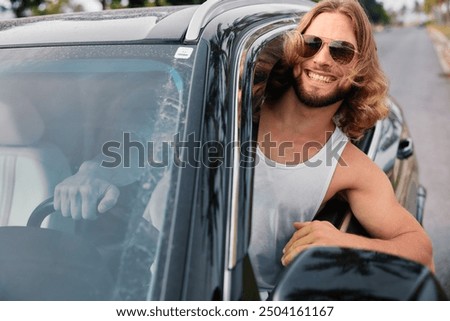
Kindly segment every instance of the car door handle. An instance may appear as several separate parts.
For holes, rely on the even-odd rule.
[[[398,149],[397,154],[397,158],[401,160],[407,159],[408,158],[414,154],[414,151],[413,142],[411,138],[407,138],[400,140]]]

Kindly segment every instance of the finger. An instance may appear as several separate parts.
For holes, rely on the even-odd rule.
[[[97,193],[89,186],[84,186],[80,188],[81,202],[81,216],[85,219],[96,219],[97,217],[96,209],[97,205]]]
[[[289,242],[285,245],[288,246],[290,245],[298,239],[303,238],[317,232],[322,231],[319,235],[326,235],[336,229],[330,222],[326,221],[312,221],[308,222],[294,222],[293,224],[297,231],[293,235]]]
[[[295,242],[299,239],[304,237],[308,235],[310,232],[310,223],[312,222],[296,222],[295,221],[294,226],[296,226],[297,230],[292,236],[291,238],[285,246],[283,250],[283,253]]]
[[[286,266],[290,264],[295,258],[298,255],[303,251],[309,247],[309,245],[304,245],[300,246],[296,246],[295,248],[290,248],[290,250],[285,253],[281,259],[281,262],[283,266]]]
[[[103,213],[107,211],[113,207],[117,202],[120,193],[119,189],[115,186],[113,185],[109,185],[105,192],[105,193],[98,205],[98,211],[99,213]]]
[[[314,245],[314,238],[312,234],[309,234],[297,239],[288,246],[285,247],[285,251],[282,258],[282,264],[286,266],[287,265],[300,253],[310,247]]]
[[[54,193],[54,199],[53,204],[55,211],[59,211],[61,207],[60,201],[61,203],[60,193],[61,193],[59,185],[58,184],[55,188]]]
[[[70,198],[68,195],[67,189],[63,187],[60,189],[59,196],[59,208],[61,212],[64,217],[71,217],[70,208]]]
[[[74,220],[78,220],[81,219],[81,198],[79,193],[77,192],[75,192],[71,194],[70,201],[70,213],[72,217]]]
[[[311,234],[307,234],[307,235],[297,238],[292,238],[288,244],[287,244],[283,250],[283,255],[287,255],[291,252],[298,252],[298,248],[299,249],[303,247],[314,243],[314,239],[312,235]]]
[[[81,199],[80,197],[78,188],[74,187],[70,187],[69,190],[68,194],[70,201],[70,207],[69,205],[70,210],[70,214],[74,220],[78,220],[82,218],[81,209]]]
[[[302,228],[312,223],[313,222],[307,221],[309,222],[294,222],[293,225],[297,230]]]

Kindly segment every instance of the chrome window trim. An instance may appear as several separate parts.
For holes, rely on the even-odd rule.
[[[223,296],[224,300],[231,300],[232,288],[231,290],[232,280],[232,271],[236,266],[237,262],[238,234],[239,197],[240,161],[241,161],[240,152],[241,142],[239,132],[239,125],[240,121],[239,114],[239,97],[235,94],[233,105],[233,130],[232,137],[233,147],[232,158],[233,170],[230,192],[230,202],[231,206],[227,221],[226,246],[226,268],[224,272],[224,283]],[[240,42],[237,51],[240,59],[236,59],[233,66],[234,82],[233,92],[237,93],[239,89],[240,75],[239,70],[245,70],[241,67],[247,63],[247,54],[251,49],[260,45],[259,40],[256,44],[251,39],[254,34],[249,32]],[[287,31],[293,29],[298,23],[293,19],[291,24],[282,26],[268,32],[258,38],[270,39],[282,34]],[[260,26],[257,29],[263,29],[268,26],[274,24],[274,21]],[[248,48],[244,45],[250,40],[252,42]]]
[[[292,5],[298,8],[299,11],[306,11],[311,8],[311,4],[307,2],[302,3],[298,0],[282,0],[278,1],[270,0],[259,0],[249,4],[248,1],[242,0],[209,0],[200,5],[199,7],[191,18],[185,37],[185,42],[194,41],[198,39],[202,30],[206,25],[210,21],[222,13],[233,9],[237,9],[248,6],[269,4],[280,5]]]

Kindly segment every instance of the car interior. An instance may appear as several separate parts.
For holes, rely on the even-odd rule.
[[[147,142],[172,142],[182,111],[182,80],[175,70],[164,68],[160,62],[136,72],[125,60],[122,71],[114,60],[107,72],[93,60],[89,66],[87,58],[80,69],[80,61],[68,62],[60,72],[56,70],[59,66],[45,61],[39,66],[31,65],[29,70],[20,69],[11,71],[0,77],[0,127],[0,219],[3,260],[0,259],[2,292],[9,295],[3,299],[108,299],[112,298],[131,299],[146,299],[151,276],[148,269],[155,257],[158,244],[159,231],[143,217],[151,194],[164,173],[164,168],[152,168],[143,163],[142,174],[136,182],[122,188],[117,204],[105,215],[99,215],[99,220],[91,221],[65,218],[53,209],[52,197],[56,185],[77,172],[83,161],[98,158],[105,143],[118,141],[123,147],[110,150],[132,162],[146,158],[146,152],[152,152],[155,161],[170,161],[163,157],[163,144],[148,146]],[[70,295],[57,287],[58,282],[75,288]],[[126,155],[124,133],[130,133],[130,154]],[[47,283],[47,297],[41,295],[39,283]],[[16,262],[30,262],[19,274]],[[105,271],[102,277],[95,276],[84,278],[95,271]],[[164,203],[167,190],[163,190],[159,201]],[[141,275],[139,282],[129,275]],[[18,274],[28,275],[18,280]]]

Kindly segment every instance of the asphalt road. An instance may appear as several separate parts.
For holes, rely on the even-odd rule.
[[[388,76],[390,83],[390,92],[403,108],[405,117],[410,129],[419,163],[420,178],[428,193],[427,200],[425,207],[424,226],[433,241],[436,270],[436,274],[450,299],[450,77],[445,77],[429,35],[426,28],[411,27],[407,28],[396,28],[376,33],[379,54],[382,66]]]

